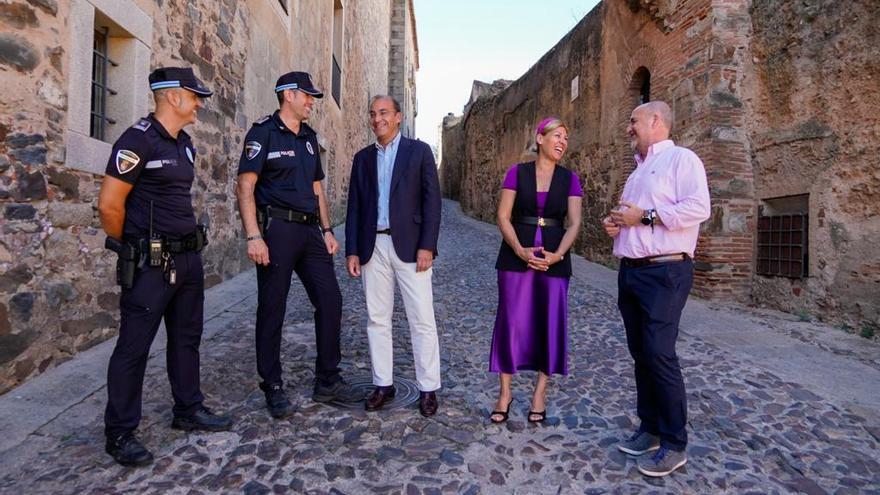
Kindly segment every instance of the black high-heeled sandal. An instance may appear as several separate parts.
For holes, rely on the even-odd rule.
[[[513,401],[512,397],[509,402],[505,411],[499,411],[497,410],[492,412],[489,417],[490,421],[494,424],[499,424],[507,421],[508,420],[510,408]],[[493,417],[496,416],[501,416],[502,419],[496,421]]]
[[[533,423],[540,423],[546,420],[546,409],[543,411],[529,411],[527,418],[528,422]],[[533,419],[532,416],[538,416],[540,419]]]

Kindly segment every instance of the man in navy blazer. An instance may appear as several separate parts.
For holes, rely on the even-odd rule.
[[[434,311],[431,279],[433,259],[436,255],[441,215],[441,198],[437,171],[431,149],[423,142],[402,137],[400,130],[402,116],[399,103],[391,96],[381,95],[371,98],[370,123],[377,140],[354,155],[351,173],[346,222],[346,252],[348,273],[354,277],[363,276],[368,316],[368,336],[375,389],[366,401],[365,408],[369,411],[377,410],[394,398],[392,323],[395,284],[399,285],[410,327],[417,381],[420,391],[419,410],[425,416],[435,415],[438,405],[435,392],[440,388],[439,346]]]

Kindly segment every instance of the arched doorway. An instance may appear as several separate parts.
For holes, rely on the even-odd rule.
[[[639,105],[651,101],[651,73],[645,66],[641,66],[636,69],[631,78],[625,96],[622,100],[619,110],[621,133],[625,130],[628,124],[632,110]],[[619,149],[619,162],[620,166],[618,178],[615,185],[615,196],[612,201],[617,201],[621,194],[627,178],[635,168],[636,164],[627,139]]]

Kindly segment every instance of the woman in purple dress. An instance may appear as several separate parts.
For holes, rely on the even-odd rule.
[[[542,422],[546,417],[545,393],[549,374],[567,375],[567,297],[571,268],[568,252],[578,233],[581,223],[581,188],[577,175],[557,164],[568,147],[568,128],[559,118],[546,118],[536,128],[537,161],[514,165],[507,173],[503,183],[497,214],[497,222],[503,238],[496,265],[498,276],[498,305],[490,356],[490,371],[499,373],[500,393],[490,419],[494,424],[507,421],[512,398],[511,385],[512,375],[521,370],[537,371],[538,375],[528,416],[528,422]]]

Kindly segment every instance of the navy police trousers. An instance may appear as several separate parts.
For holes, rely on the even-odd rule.
[[[628,267],[621,265],[618,277],[618,304],[625,326],[629,351],[635,362],[635,377],[637,392],[637,412],[641,422],[641,429],[660,437],[662,445],[672,450],[681,451],[685,449],[687,442],[686,428],[687,416],[686,394],[678,358],[675,349],[679,326],[680,317],[693,282],[693,262],[689,259],[678,262],[654,264],[638,267]]]
[[[107,383],[108,401],[105,413],[105,434],[112,438],[135,429],[141,420],[143,383],[150,347],[164,316],[167,335],[167,371],[174,401],[173,412],[175,416],[185,417],[193,414],[201,407],[203,396],[200,390],[200,369],[199,346],[203,328],[204,276],[201,254],[194,252],[173,255],[177,274],[176,284],[170,286],[161,267],[144,266],[136,275],[131,289],[122,289],[120,300],[121,319],[118,339],[109,362]]]
[[[266,385],[283,384],[280,354],[283,323],[287,312],[286,305],[293,272],[299,277],[314,308],[314,316],[317,354],[315,364],[315,378],[324,385],[331,385],[341,379],[339,365],[341,359],[340,336],[342,298],[334,270],[332,258],[327,251],[320,229],[315,225],[272,219],[263,235],[268,247],[270,262],[268,266],[257,265],[258,303],[256,326],[256,349],[258,374]]]

